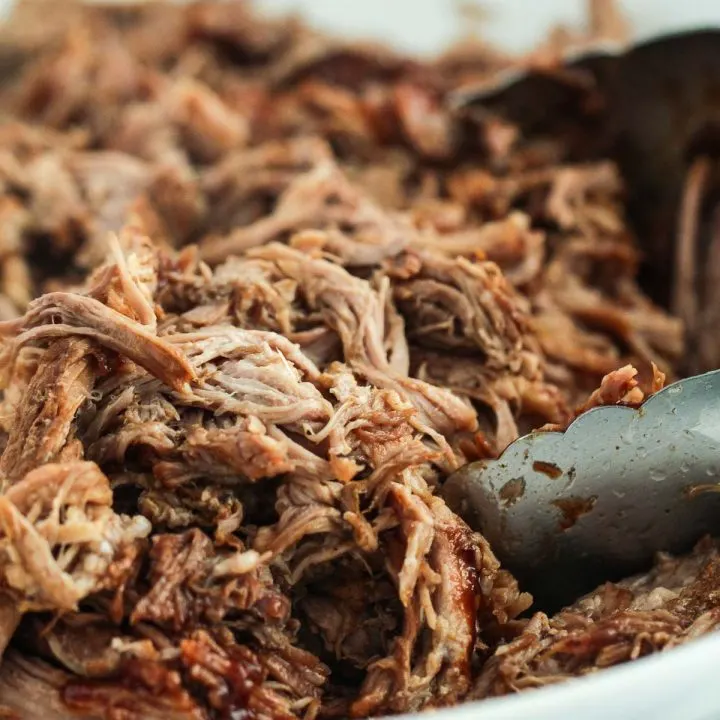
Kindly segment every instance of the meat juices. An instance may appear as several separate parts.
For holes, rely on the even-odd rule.
[[[450,92],[521,62],[552,62],[566,43],[625,33],[619,14],[608,3],[594,2],[588,34],[560,34],[529,58],[509,58],[472,43],[427,63],[378,48],[338,43],[291,20],[262,20],[244,3],[203,2],[188,6],[154,5],[96,9],[22,2],[4,34],[0,100],[8,118],[0,127],[0,650],[0,713],[22,718],[270,718],[363,717],[433,708],[544,685],[676,645],[718,627],[718,550],[710,540],[685,559],[661,558],[649,575],[599,589],[554,617],[524,615],[533,601],[499,564],[487,542],[450,511],[436,493],[449,473],[467,461],[496,455],[519,435],[538,426],[565,428],[575,415],[601,403],[636,404],[678,374],[684,351],[682,324],[644,296],[636,281],[640,254],[624,219],[622,179],[612,162],[582,159],[574,134],[525,136],[499,117],[456,114],[447,101]]]

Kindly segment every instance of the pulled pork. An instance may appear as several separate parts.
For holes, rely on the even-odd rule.
[[[545,53],[512,59],[472,46],[427,63],[328,39],[292,20],[262,19],[244,3],[155,4],[94,8],[72,3],[50,24],[54,2],[23,2],[4,30],[10,63],[0,85],[0,99],[9,119],[0,126],[0,713],[20,718],[269,718],[363,717],[427,709],[530,687],[662,649],[716,627],[715,609],[699,601],[718,551],[706,544],[687,560],[663,560],[653,576],[606,588],[556,617],[520,620],[532,600],[500,566],[487,542],[448,509],[438,492],[449,472],[469,461],[496,456],[520,434],[540,426],[565,427],[580,411],[605,403],[635,404],[677,375],[684,349],[682,324],[650,301],[637,286],[639,254],[623,215],[623,180],[612,162],[579,162],[568,138],[527,135],[495,116],[468,117],[449,108],[453,91],[525,62],[548,62]],[[594,3],[593,33],[604,38],[619,33],[623,22]]]
[[[661,554],[650,573],[617,583],[608,583],[551,618],[541,613],[534,615],[516,639],[500,647],[485,665],[469,697],[477,699],[517,692],[525,688],[540,687],[587,674],[653,653],[664,651],[720,628],[720,607],[718,589],[720,585],[720,555],[717,542],[706,539],[699,544],[691,555],[683,558],[674,558]]]

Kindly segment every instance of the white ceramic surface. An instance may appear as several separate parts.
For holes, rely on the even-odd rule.
[[[379,38],[393,43],[398,47],[417,52],[437,52],[462,33],[465,28],[458,9],[460,5],[480,7],[486,16],[482,32],[484,37],[511,50],[527,49],[545,37],[550,28],[558,22],[580,24],[585,18],[585,0],[259,0],[259,4],[271,11],[298,10],[314,24],[349,36]],[[716,0],[624,0],[623,5],[639,36],[647,36],[678,29],[720,23],[720,2]]]
[[[416,717],[423,720],[720,720],[720,633],[674,650],[601,672],[594,676],[511,697],[470,704]],[[454,0],[256,0],[270,12],[298,11],[319,27],[351,37],[367,37],[388,41],[405,50],[422,53],[437,52],[460,36],[464,28]],[[584,17],[584,3],[580,0],[483,0],[482,6],[488,10],[483,35],[493,42],[515,51],[530,48],[558,21],[580,24]],[[624,0],[639,38],[680,29],[711,25],[720,26],[720,0]],[[13,0],[0,0],[0,14],[7,11]]]

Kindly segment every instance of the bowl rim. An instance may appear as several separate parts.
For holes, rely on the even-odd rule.
[[[581,717],[585,720],[606,720],[614,712],[623,720],[658,717],[662,709],[663,716],[691,720],[717,720],[720,716],[720,688],[715,693],[706,691],[719,683],[717,669],[720,665],[720,630],[707,636],[692,640],[687,644],[602,670],[587,676],[569,679],[560,683],[512,695],[465,703],[433,712],[431,720],[554,720]],[[401,716],[405,720],[428,720],[426,712]]]

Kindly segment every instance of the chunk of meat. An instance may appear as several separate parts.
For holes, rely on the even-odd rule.
[[[186,357],[177,350],[150,332],[142,325],[90,297],[71,293],[58,292],[46,294],[31,303],[21,323],[21,331],[16,338],[16,347],[31,341],[35,342],[73,334],[93,338],[101,345],[134,361],[175,389],[182,391],[187,389],[190,381],[196,379],[195,371]],[[10,328],[6,323],[4,329],[6,335]]]
[[[125,545],[133,544],[150,533],[150,524],[143,518],[117,515],[112,509],[112,494],[108,480],[94,463],[76,462],[65,464],[47,463],[28,473],[0,496],[0,573],[4,588],[11,592],[19,609],[71,610],[76,608],[78,602],[93,592],[105,587],[107,569]]]
[[[533,616],[517,639],[499,647],[480,675],[471,696],[477,698],[495,696],[556,683],[570,677],[586,675],[608,667],[671,648],[718,629],[720,622],[717,587],[720,580],[720,560],[717,543],[707,539],[699,544],[691,555],[680,559],[661,555],[651,572],[614,584],[608,583],[549,619],[541,612]]]
[[[26,386],[21,388],[15,411],[15,420],[9,429],[8,441],[0,459],[0,471],[4,479],[3,487],[45,463],[57,461],[73,436],[73,425],[76,413],[89,396],[95,381],[95,374],[93,370],[93,357],[96,351],[90,342],[77,338],[71,338],[56,342],[43,354],[41,362],[28,368],[32,373]]]
[[[254,550],[238,550],[235,554],[214,552],[212,541],[199,530],[194,529],[178,535],[156,535],[150,553],[149,590],[137,602],[130,618],[132,623],[150,621],[176,631],[196,625],[200,622],[218,623],[227,615],[249,610],[256,604],[265,606],[267,619],[286,620],[289,610],[287,600],[273,590],[261,565],[267,560]],[[272,613],[266,612],[272,606]]]
[[[404,218],[389,215],[360,193],[348,182],[334,164],[326,162],[293,180],[281,196],[273,213],[246,227],[238,228],[226,237],[207,239],[201,247],[204,259],[211,263],[221,262],[231,255],[281,239],[287,234],[303,230],[330,229],[343,226],[344,233],[331,233],[326,236],[315,236],[318,242],[345,264],[351,266],[374,265],[404,249],[414,234],[414,229]],[[307,238],[296,241],[301,244],[307,244]]]
[[[6,654],[0,667],[0,712],[13,719],[26,720],[42,717],[51,720],[76,720],[77,714],[64,703],[61,690],[72,676],[36,658],[28,658],[14,651]],[[103,710],[98,707],[95,711],[87,716],[92,720],[102,720]],[[189,720],[193,716],[181,715],[182,720]]]
[[[589,397],[586,402],[576,409],[574,418],[593,408],[609,405],[626,405],[632,407],[639,407],[643,401],[663,388],[665,383],[665,376],[654,364],[652,368],[652,377],[644,390],[637,378],[638,370],[631,365],[627,365],[606,375],[599,386]],[[567,425],[549,425],[542,429],[564,429]]]
[[[402,397],[407,397],[421,413],[425,423],[443,435],[452,435],[453,431],[474,429],[476,421],[474,411],[450,393],[409,377],[393,368],[392,359],[385,348],[385,332],[388,322],[392,322],[394,310],[387,302],[384,287],[376,290],[367,282],[353,277],[341,268],[326,261],[311,259],[296,251],[277,245],[272,245],[253,252],[253,256],[274,262],[283,274],[301,285],[305,296],[312,306],[323,314],[325,320],[340,337],[348,364],[375,385],[395,390]]]
[[[463,258],[449,259],[433,254],[418,257],[418,269],[407,277],[400,278],[394,285],[394,294],[403,315],[407,318],[408,332],[411,339],[421,344],[456,350],[474,348],[479,349],[487,366],[504,368],[516,372],[533,360],[523,358],[535,352],[529,324],[528,310],[519,295],[515,294],[496,265],[489,262],[472,262]]]

